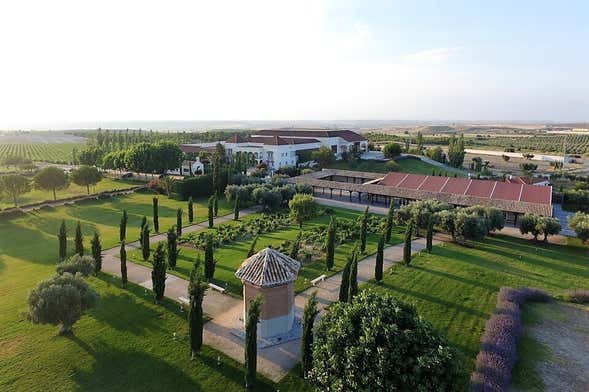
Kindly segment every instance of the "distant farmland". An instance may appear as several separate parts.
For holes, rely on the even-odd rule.
[[[72,150],[75,148],[80,149],[84,147],[84,144],[80,143],[7,143],[5,144],[0,144],[0,161],[9,156],[18,156],[32,159],[34,161],[42,161],[60,163],[69,163],[72,159]]]

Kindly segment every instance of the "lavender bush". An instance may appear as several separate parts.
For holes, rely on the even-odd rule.
[[[496,392],[505,391],[510,387],[512,370],[517,360],[517,344],[523,333],[523,326],[521,316],[521,307],[526,301],[535,302],[546,302],[552,297],[544,291],[533,288],[518,288],[502,287],[499,292],[495,312],[486,323],[484,332],[481,338],[481,350],[477,356],[475,370],[471,377],[472,391],[491,391]]]

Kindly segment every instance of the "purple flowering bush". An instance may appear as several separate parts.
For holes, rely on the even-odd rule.
[[[476,368],[471,377],[472,391],[491,391],[495,392],[506,391],[511,384],[512,370],[517,361],[517,344],[523,333],[523,326],[521,316],[521,307],[526,301],[537,302],[546,302],[552,297],[544,291],[533,288],[518,288],[502,287],[499,292],[495,312],[486,323],[484,332],[481,338],[480,351],[476,359]]]

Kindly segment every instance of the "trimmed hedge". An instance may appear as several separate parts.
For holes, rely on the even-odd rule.
[[[175,183],[175,189],[182,199],[186,200],[190,197],[194,198],[211,196],[213,192],[213,178],[212,174],[204,174],[197,176],[184,178],[184,179]],[[220,193],[222,194],[227,186],[227,172],[221,169],[219,173]]]
[[[517,344],[523,333],[523,326],[521,316],[521,306],[526,302],[548,302],[552,297],[544,291],[533,288],[518,288],[502,287],[498,295],[495,312],[486,323],[484,333],[481,339],[480,351],[476,359],[476,368],[471,377],[471,385],[472,391],[507,391],[511,384],[512,370],[517,361]]]

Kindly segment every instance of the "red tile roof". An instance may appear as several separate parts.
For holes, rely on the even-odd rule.
[[[408,189],[417,189],[424,183],[428,176],[424,175],[412,175],[410,176],[408,175],[396,186]]]
[[[522,185],[522,190],[521,195],[519,200],[522,201],[531,203],[550,204],[551,202],[552,190],[552,186],[539,186],[529,185],[525,184],[527,185]]]
[[[459,194],[464,194],[467,188],[470,183],[470,180],[462,178],[450,178],[447,182],[439,191],[444,193]]]
[[[367,139],[361,135],[350,130],[338,130],[316,129],[286,128],[288,129],[269,129],[257,131],[255,135],[270,136],[295,137],[308,137],[312,138],[323,137],[321,138],[330,137],[340,137],[349,142],[357,142],[366,141]]]
[[[308,138],[285,138],[278,136],[247,136],[241,135],[236,133],[226,140],[226,143],[261,143],[267,145],[289,145],[302,144],[319,143],[318,139]]]
[[[465,192],[465,195],[473,196],[477,197],[490,198],[491,194],[496,183],[496,181],[492,181],[472,179],[468,187]]]
[[[518,202],[521,191],[521,184],[505,183],[501,182],[497,182],[493,191],[492,198],[507,200],[514,200]]]
[[[213,153],[217,150],[215,146],[205,147],[197,145],[185,144],[181,144],[180,147],[181,151],[185,153],[191,153],[208,152]]]

